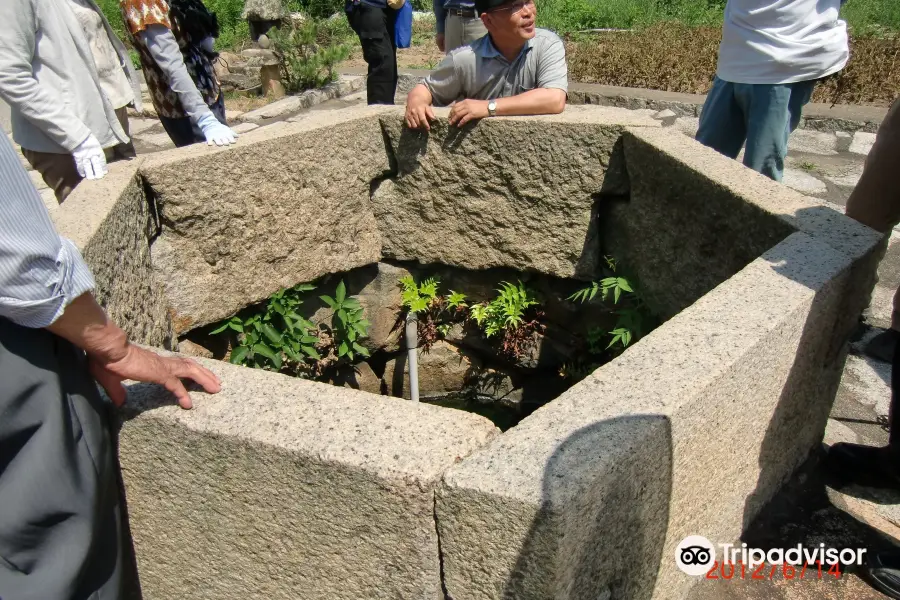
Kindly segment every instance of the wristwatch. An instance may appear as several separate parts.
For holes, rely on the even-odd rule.
[[[490,117],[492,117],[496,116],[496,111],[497,105],[495,100],[490,100],[488,104],[488,112]]]

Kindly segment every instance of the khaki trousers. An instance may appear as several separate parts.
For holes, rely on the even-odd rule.
[[[900,97],[893,104],[878,131],[876,141],[867,158],[864,170],[860,180],[847,202],[846,214],[858,221],[880,232],[889,233],[894,226],[900,223]],[[900,332],[900,289],[894,296],[892,319],[892,328]]]
[[[63,202],[66,198],[83,179],[78,173],[72,156],[68,154],[38,152],[22,148],[22,154],[34,169],[40,173],[44,181],[54,192],[59,203]],[[105,150],[106,157],[108,162],[121,159],[135,157],[133,142],[127,144],[121,144]],[[116,115],[126,134],[130,136],[128,123],[127,108],[123,107],[116,110]]]
[[[457,48],[468,44],[487,34],[487,31],[479,17],[468,18],[450,13],[445,16],[445,52],[448,53]]]

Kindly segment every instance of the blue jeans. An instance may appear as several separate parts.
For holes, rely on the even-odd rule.
[[[809,102],[817,80],[812,80],[787,84],[744,84],[727,82],[716,77],[704,105],[696,138],[700,142],[731,158],[736,158],[745,142],[746,146],[743,164],[777,181],[782,180],[789,135],[799,124],[803,106]]]

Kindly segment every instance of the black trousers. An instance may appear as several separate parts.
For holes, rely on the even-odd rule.
[[[368,104],[393,104],[398,80],[398,74],[394,36],[395,10],[388,8],[378,8],[361,4],[347,4],[346,10],[349,24],[358,36],[362,47],[364,59],[368,65],[367,94]]]
[[[101,398],[87,368],[84,353],[48,331],[23,328],[0,317],[0,597],[4,600],[120,600],[123,565],[120,508],[107,405]]]
[[[176,147],[182,147],[196,143],[206,143],[206,139],[200,128],[193,124],[189,117],[177,118],[173,118],[160,116],[159,118],[165,130]],[[221,92],[215,104],[208,106],[213,114],[220,123],[227,125],[225,113],[224,96]]]

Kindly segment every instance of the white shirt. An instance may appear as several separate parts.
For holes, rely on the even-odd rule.
[[[69,0],[68,4],[82,27],[91,49],[103,93],[107,96],[114,108],[121,108],[129,104],[133,99],[133,93],[131,85],[121,64],[119,58],[106,30],[102,17],[89,0]]]
[[[846,23],[839,18],[840,0],[728,0],[725,12],[722,41],[720,47],[717,74],[719,78],[732,83],[767,84],[784,84],[817,79],[834,73],[843,68],[850,56]]]

